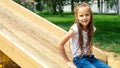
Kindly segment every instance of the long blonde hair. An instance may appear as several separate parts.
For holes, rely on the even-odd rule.
[[[87,25],[88,35],[88,39],[86,47],[87,49],[87,55],[91,55],[90,54],[92,51],[92,43],[93,29],[93,19],[92,21],[93,17],[92,12],[90,8],[89,4],[88,4],[84,2],[80,3],[79,2],[76,6],[75,15],[75,23],[77,23],[78,30],[79,36],[79,40],[78,38],[79,43],[79,47],[81,50],[81,57],[83,54],[84,49],[83,42],[83,36],[82,29],[83,29],[81,24],[79,22],[77,18],[79,8],[84,7],[86,7],[87,5],[89,12],[90,10],[90,14],[91,16],[89,24]]]

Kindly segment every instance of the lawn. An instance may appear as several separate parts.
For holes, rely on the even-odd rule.
[[[97,43],[97,47],[99,47],[101,49],[112,52],[119,53],[120,55],[120,16],[118,15],[94,15],[93,19],[94,21],[94,25],[95,25],[97,29],[94,35],[94,36],[93,40],[96,45]],[[53,14],[55,15],[47,14],[38,14],[41,16],[45,18],[55,24],[68,31],[70,26],[74,23],[74,15],[67,13],[69,14]]]

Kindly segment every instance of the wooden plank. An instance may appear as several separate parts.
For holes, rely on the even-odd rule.
[[[21,58],[24,58],[25,61],[28,61],[26,58],[31,58],[31,59],[29,59],[29,63],[32,63],[30,62],[32,60],[38,59],[36,61],[34,61],[35,64],[37,64],[38,62],[40,62],[39,64],[41,64],[43,67],[48,68],[48,67],[51,67],[51,68],[56,68],[56,67],[59,68],[60,67],[59,64],[57,64],[50,60],[50,59],[47,58],[46,56],[43,55],[45,54],[45,51],[42,51],[44,53],[41,55],[41,53],[39,51],[36,51],[37,50],[31,47],[31,46],[29,46],[29,44],[28,45],[25,45],[25,43],[18,40],[18,38],[16,39],[14,38],[14,36],[8,35],[10,39],[9,39],[10,40],[10,43],[12,41],[13,44],[11,45],[10,44],[4,44],[4,43],[7,43],[7,40],[4,42],[4,41],[2,41],[3,38],[0,37],[0,41],[2,42],[0,44],[2,49],[0,49],[12,59],[17,62],[16,63],[20,64],[20,66],[22,66],[24,68],[24,66],[21,65],[23,64],[28,67],[34,68],[35,66],[33,66],[33,64],[32,65],[33,67],[30,66],[31,64],[30,65],[24,64],[25,62],[23,62],[23,60],[21,60]],[[18,53],[16,54],[17,50],[22,49],[20,51],[23,55],[20,55],[20,53]],[[25,55],[27,54],[28,55],[28,57],[23,57],[24,56],[24,53],[26,53]],[[45,65],[41,64],[41,62],[44,62],[45,63]],[[3,48],[6,49],[7,52],[4,51]],[[14,51],[11,51],[9,49],[14,50]],[[15,52],[14,54],[11,54],[11,53]],[[53,56],[52,57],[54,57],[55,60],[57,60],[57,59],[55,59],[55,57]],[[18,57],[16,55],[19,54],[18,56],[20,56]],[[40,68],[40,67],[36,67],[36,68]],[[2,33],[5,33],[5,32],[2,32]],[[7,33],[7,34],[10,34],[10,33]],[[15,42],[15,41],[18,41],[18,42]],[[4,47],[2,47],[2,44]],[[20,59],[19,62],[18,59]],[[28,51],[27,53],[25,52]],[[12,40],[10,40],[12,38]],[[9,46],[11,46],[10,48]],[[22,51],[24,51],[23,53]],[[22,62],[22,64],[20,62]],[[14,44],[17,43],[17,44]],[[48,54],[51,55],[51,54]],[[18,58],[21,57],[21,58]],[[14,45],[16,45],[14,46]],[[18,47],[18,46],[20,46]],[[17,47],[15,48],[15,47]],[[23,49],[23,48],[25,48]],[[32,53],[30,54],[30,53]],[[51,66],[51,65],[53,65]],[[4,29],[5,30],[5,29]],[[40,45],[40,44],[39,44]],[[38,47],[39,48],[39,47]],[[8,52],[8,53],[7,53]],[[50,53],[50,52],[49,52]],[[15,57],[14,57],[15,56]],[[16,60],[17,60],[17,61]],[[36,63],[35,62],[36,62]],[[56,66],[57,65],[57,66]]]
[[[93,47],[93,53],[95,54],[95,58],[96,57],[102,61],[108,64],[108,59],[104,52],[101,50],[95,47]]]
[[[27,67],[32,68],[36,67],[37,68],[39,67],[35,64],[34,63],[34,61],[32,61],[32,64],[33,64],[35,65],[31,65],[30,66],[31,58],[24,56],[22,52],[21,54],[21,51],[17,48],[13,47],[13,44],[12,44],[8,41],[2,36],[0,34],[0,50],[6,54],[11,58],[14,58],[14,61],[16,58],[17,61],[15,62],[20,63],[18,64],[24,68],[28,68]],[[21,56],[22,56],[22,57],[21,58]],[[23,61],[24,60],[26,61]],[[27,65],[28,66],[26,66],[26,65]],[[39,66],[40,68],[40,65]]]
[[[5,36],[6,38],[10,40],[10,42],[11,42],[16,46],[21,49],[22,48],[23,48],[33,54],[34,54],[34,55],[37,59],[38,60],[39,60],[45,63],[45,65],[49,66],[50,67],[52,63],[53,67],[52,65],[53,68],[57,66],[56,65],[60,67],[59,65],[62,65],[60,66],[64,65],[61,61],[60,56],[56,57],[59,53],[55,53],[58,51],[53,52],[53,50],[50,50],[53,48],[50,48],[46,50],[45,48],[49,48],[47,47],[42,46],[45,44],[40,44],[40,42],[43,40],[40,41],[39,39],[37,43],[37,41],[33,41],[35,40],[34,37],[31,36],[32,39],[29,38],[29,34],[25,35],[21,33],[20,34],[20,29],[19,32],[17,30],[13,30],[17,28],[13,28],[12,30],[9,30],[10,24],[8,28],[5,28],[5,26],[3,28],[3,25],[0,26],[2,28],[1,31],[1,35]],[[44,57],[41,57],[41,54],[40,56],[41,52]],[[47,44],[44,45],[48,46],[47,45]],[[6,24],[5,25],[9,25],[7,24]],[[42,45],[40,46],[37,45]],[[37,50],[39,51],[36,51]],[[47,58],[44,58],[45,57]],[[53,57],[55,58],[52,58]],[[56,64],[57,63],[59,64]]]
[[[54,36],[52,37],[51,38],[52,34],[51,36],[50,32],[46,31],[45,32],[43,28],[38,27],[40,26],[37,27],[37,25],[33,23],[33,25],[31,22],[27,23],[28,21],[26,23],[26,20],[22,21],[17,21],[15,20],[18,19],[20,20],[21,18],[21,16],[19,17],[20,16],[8,10],[7,12],[1,12],[1,16],[0,20],[3,22],[0,22],[1,34],[2,35],[8,39],[9,39],[9,41],[19,48],[25,48],[25,49],[33,54],[34,54],[34,56],[42,62],[43,61],[47,67],[57,68],[60,67],[62,68],[65,67],[65,64],[61,58],[58,52],[57,46],[49,46],[51,45],[55,45],[55,43],[50,43],[52,42],[54,42],[58,39],[53,39],[55,38]],[[44,57],[41,57],[40,53],[41,55],[41,52]],[[8,9],[1,9],[3,11]],[[46,48],[50,48],[48,49],[46,51]],[[11,58],[15,61],[17,61],[13,59],[15,58]],[[13,16],[14,16],[14,18],[10,17]],[[7,14],[12,13],[9,15]],[[41,30],[41,28],[42,29],[42,33]],[[24,19],[23,17],[22,20]],[[30,48],[31,50],[28,49]],[[26,66],[28,66],[27,64]],[[48,34],[50,35],[47,35]],[[50,39],[52,40],[49,40]],[[40,45],[42,46],[39,46]],[[62,66],[59,66],[60,65]]]
[[[11,11],[15,13],[17,13],[21,15],[27,19],[29,19],[29,20],[34,22],[35,23],[39,24],[40,26],[45,28],[47,30],[51,31],[51,33],[53,33],[59,37],[60,38],[64,36],[62,35],[64,35],[66,31],[53,24],[47,20],[39,16],[25,8],[15,3],[11,0],[7,1],[9,0],[4,0],[6,1],[2,1],[1,4],[5,6],[7,7],[5,8],[7,8]],[[19,10],[18,8],[19,6]],[[57,29],[56,30],[56,28],[57,28]]]

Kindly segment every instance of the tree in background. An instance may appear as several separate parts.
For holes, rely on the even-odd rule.
[[[63,7],[64,3],[63,5],[63,0],[59,0],[57,1],[59,13],[62,14],[63,12]]]
[[[57,5],[57,0],[53,0],[51,1],[53,9],[53,14],[57,13],[57,9],[56,11]]]
[[[118,0],[115,0],[115,4],[117,9],[117,14],[120,14],[119,11],[120,4],[119,4]]]
[[[53,0],[51,1],[53,9],[53,14],[58,13],[62,14],[63,12],[63,8],[65,0]]]
[[[34,9],[35,4],[34,6],[34,0],[12,0],[15,1],[17,3],[18,3],[28,9],[34,12],[34,11],[35,7]]]
[[[43,3],[42,2],[44,1],[40,0],[33,0],[36,2],[35,7],[36,5],[36,10],[39,11],[41,11],[42,13],[43,7]]]
[[[117,9],[117,14],[119,14],[120,16],[120,0],[115,0],[115,4]]]
[[[112,9],[113,5],[116,5],[116,8],[118,8],[114,10],[118,11],[115,13],[120,13],[119,8],[120,6],[117,6],[120,5],[118,1],[120,0],[34,0],[34,2],[24,2],[29,0],[13,0],[16,2],[20,4],[33,11],[34,11],[34,9],[38,11],[39,12],[43,12],[53,14],[58,13],[62,14],[64,11],[63,10],[63,6],[65,6],[67,1],[68,3],[69,1],[69,5],[71,5],[71,13],[74,13],[74,8],[76,4],[76,3],[81,2],[88,2],[88,3],[92,1],[93,3],[93,1],[97,1],[98,9],[98,10],[100,14],[103,13],[103,6],[104,8],[103,4],[104,2],[107,6],[107,10],[108,9],[109,5]]]
[[[104,8],[103,4],[104,2],[106,6],[107,4],[107,13],[109,8],[110,9],[111,7],[111,10],[113,6],[116,6],[117,9],[115,10],[118,11],[118,0],[97,0],[98,4],[97,3],[98,7],[98,10],[101,15],[103,12],[103,6]]]
[[[73,15],[74,11],[74,0],[71,0],[71,12]]]
[[[38,10],[42,10],[40,9],[43,8],[42,11],[44,9],[49,13],[54,13],[52,14],[59,13],[63,13],[63,1],[64,1],[66,0],[34,0],[38,3],[37,4],[36,6]],[[40,2],[42,1],[42,5]],[[41,6],[43,7],[40,7]]]

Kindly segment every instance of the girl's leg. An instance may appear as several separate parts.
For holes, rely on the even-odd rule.
[[[99,60],[94,57],[93,57],[91,61],[96,68],[112,68],[103,62]]]
[[[86,59],[88,58],[85,58],[75,57],[73,60],[73,62],[76,66],[78,68],[97,68]]]

